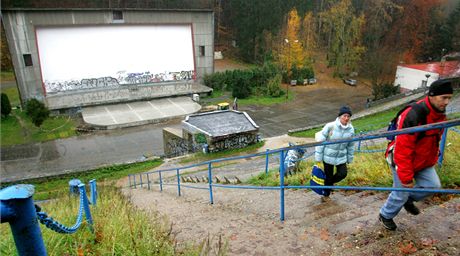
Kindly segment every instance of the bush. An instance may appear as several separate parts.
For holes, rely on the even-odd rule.
[[[1,93],[1,115],[5,117],[9,115],[11,112],[11,105],[8,97],[5,93]]]
[[[31,99],[26,102],[26,113],[32,120],[35,126],[40,127],[43,122],[49,117],[50,112],[44,104],[36,99]]]
[[[312,69],[311,68],[301,67],[303,68],[298,68],[295,66],[293,66],[291,70],[292,78],[292,79],[297,80],[297,83],[298,85],[303,84],[304,79],[307,79],[314,78],[314,73]]]
[[[374,97],[374,100],[377,100],[385,98],[398,94],[400,89],[399,86],[395,86],[390,82],[383,82],[381,83],[377,83],[372,85],[372,93]]]
[[[280,97],[283,93],[283,92],[280,86],[281,84],[282,77],[281,74],[277,74],[277,75],[269,80],[267,84],[267,94],[272,97]]]

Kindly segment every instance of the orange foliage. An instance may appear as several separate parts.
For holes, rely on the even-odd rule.
[[[429,28],[431,16],[431,12],[436,8],[440,6],[443,0],[411,0],[403,3],[403,13],[395,21],[386,37],[385,45],[392,45],[393,47],[402,49],[401,55],[403,62],[410,63],[416,62],[417,57],[421,54],[424,41],[429,40],[433,36],[429,34]]]

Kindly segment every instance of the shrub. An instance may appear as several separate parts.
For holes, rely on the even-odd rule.
[[[11,113],[11,105],[8,97],[5,93],[1,93],[1,115],[6,117],[7,116]]]
[[[395,95],[399,93],[399,86],[395,86],[390,82],[383,82],[381,83],[377,83],[372,85],[372,93],[374,97],[374,100],[377,100],[389,97],[393,95]]]
[[[32,120],[35,126],[40,127],[43,122],[49,117],[50,112],[44,104],[36,99],[29,99],[26,103],[26,113]]]
[[[268,81],[267,86],[267,94],[272,97],[277,97],[281,96],[283,92],[280,86],[282,78],[281,74],[278,74],[276,75]]]
[[[304,79],[309,79],[314,77],[314,73],[312,69],[306,67],[298,68],[295,66],[293,66],[291,70],[292,78],[293,79],[297,80],[297,84],[303,84]]]

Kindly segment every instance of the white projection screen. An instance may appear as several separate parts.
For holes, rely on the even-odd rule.
[[[191,25],[106,25],[102,26],[37,27],[36,34],[43,82],[47,93],[104,88],[115,88],[135,84],[148,84],[167,81],[188,80],[195,78],[195,69]]]

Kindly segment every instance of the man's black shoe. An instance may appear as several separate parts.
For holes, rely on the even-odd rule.
[[[415,206],[413,202],[411,202],[407,201],[404,205],[404,209],[409,213],[413,215],[418,215],[420,212],[420,210]]]
[[[396,230],[397,226],[393,220],[394,219],[388,219],[384,217],[380,214],[379,215],[379,220],[383,225],[386,229],[393,231]]]

